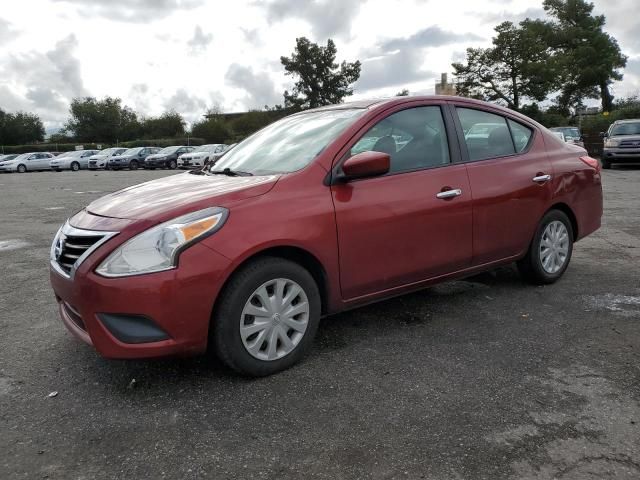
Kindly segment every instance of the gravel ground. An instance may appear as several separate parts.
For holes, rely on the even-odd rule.
[[[301,364],[281,374],[258,380],[242,379],[207,358],[154,361],[108,361],[97,356],[92,349],[71,338],[58,319],[47,271],[49,243],[60,223],[92,199],[131,184],[169,174],[161,171],[0,174],[0,264],[2,271],[0,295],[0,479],[231,478],[408,479],[640,479],[640,169],[628,167],[604,172],[605,214],[603,229],[577,244],[572,263],[564,278],[554,286],[534,287],[524,284],[510,267],[324,319],[311,355]]]

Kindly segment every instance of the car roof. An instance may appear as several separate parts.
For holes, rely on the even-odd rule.
[[[617,120],[613,123],[616,124],[635,123],[636,123],[640,122],[640,119],[625,119],[623,120]]]

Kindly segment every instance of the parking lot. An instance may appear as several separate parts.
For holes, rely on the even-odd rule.
[[[640,475],[640,167],[626,167],[604,171],[605,212],[603,229],[576,245],[571,265],[562,280],[552,286],[534,287],[524,284],[511,267],[323,319],[311,356],[283,374],[256,380],[243,379],[207,358],[148,361],[109,361],[71,337],[60,322],[47,276],[50,241],[61,222],[93,199],[123,187],[176,172],[148,171],[0,174],[0,453],[0,479],[218,478],[427,479],[638,479]]]

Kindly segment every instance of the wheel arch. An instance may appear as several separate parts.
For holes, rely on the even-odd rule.
[[[576,215],[575,214],[569,205],[563,202],[559,202],[554,204],[547,210],[543,216],[547,214],[550,210],[557,210],[561,211],[566,214],[569,219],[570,220],[573,232],[573,241],[575,242],[579,237],[579,228]]]
[[[312,276],[319,290],[321,301],[321,311],[323,315],[329,312],[329,289],[328,276],[324,266],[317,257],[307,250],[298,246],[286,245],[268,247],[253,253],[239,263],[227,276],[222,286],[214,303],[212,313],[216,310],[221,294],[236,272],[246,265],[259,258],[268,257],[276,257],[292,261],[298,264],[307,270]]]

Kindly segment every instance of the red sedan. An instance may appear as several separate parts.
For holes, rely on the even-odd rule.
[[[58,231],[51,248],[51,281],[64,323],[72,333],[109,358],[138,358],[202,353],[209,347],[223,362],[245,375],[268,375],[293,365],[308,351],[322,316],[514,262],[527,280],[540,284],[556,282],[568,267],[574,243],[599,228],[602,214],[601,176],[598,163],[578,147],[564,143],[539,124],[515,112],[478,101],[453,97],[403,97],[386,100],[335,105],[295,114],[274,123],[240,143],[208,171],[190,172],[145,183],[99,198],[69,220]]]

